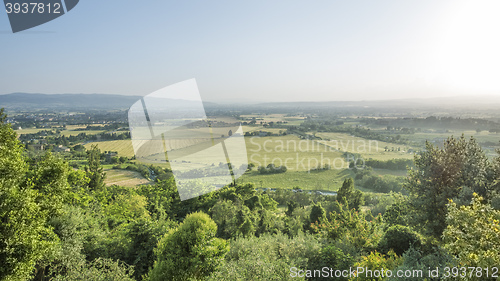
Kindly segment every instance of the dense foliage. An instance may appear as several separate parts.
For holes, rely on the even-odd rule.
[[[371,165],[386,169],[400,169],[403,164],[410,167],[408,178],[380,176],[370,169],[349,170],[336,196],[304,192],[299,188],[258,191],[252,183],[235,183],[210,193],[184,201],[180,200],[173,177],[168,169],[129,162],[117,167],[141,172],[150,178],[153,183],[133,188],[105,184],[106,175],[102,164],[108,161],[95,145],[86,152],[82,146],[74,149],[85,157],[84,169],[72,169],[65,160],[50,152],[27,158],[25,149],[0,110],[0,280],[221,280],[319,280],[318,272],[323,268],[346,269],[350,267],[362,267],[366,269],[421,270],[426,273],[429,268],[439,268],[442,273],[449,266],[491,268],[500,264],[499,158],[488,158],[474,139],[448,138],[442,148],[427,144],[426,150],[417,155],[412,165],[406,161],[373,161]],[[303,131],[313,128],[329,130],[342,124],[304,122]],[[339,277],[338,280],[404,280],[400,278],[369,277]],[[496,280],[475,275],[469,280]],[[280,167],[268,166],[265,174]],[[368,131],[358,130],[357,134],[372,134]],[[420,277],[406,280],[422,280],[426,278]]]

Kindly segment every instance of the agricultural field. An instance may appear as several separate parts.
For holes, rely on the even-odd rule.
[[[475,131],[469,130],[471,131],[460,131],[456,131],[442,132],[428,132],[416,133],[410,136],[413,141],[424,143],[426,139],[433,142],[439,142],[441,143],[450,136],[459,137],[463,134],[467,138],[474,137],[479,143],[484,142],[490,142],[498,144],[500,140],[500,134],[492,133],[487,131],[483,131],[479,133]]]
[[[299,115],[295,116],[291,116],[284,114],[251,114],[249,115],[240,115],[240,117],[245,119],[245,121],[251,121],[254,117],[259,125],[261,121],[262,122],[265,123],[282,121],[280,122],[282,122],[286,121],[288,125],[297,125],[303,122],[303,120],[307,117]]]
[[[325,139],[321,141],[302,139],[295,135],[264,137],[245,137],[247,152],[248,162],[255,165],[252,171],[247,171],[237,182],[253,182],[257,187],[270,188],[288,188],[299,187],[305,190],[313,190],[336,191],[341,185],[345,178],[354,176],[349,167],[349,162],[353,159],[347,159],[344,152],[348,152],[361,155],[365,159],[387,160],[397,158],[411,159],[415,155],[404,151],[385,151],[384,146],[395,146],[395,144],[373,141],[370,148],[367,140],[342,133],[323,133],[318,135]],[[216,153],[209,157],[200,158],[194,153],[210,147],[211,143],[206,141],[198,143],[181,143],[176,145],[183,148],[176,149],[168,155],[172,163],[168,163],[159,161],[156,165],[167,167],[175,163],[176,169],[187,170],[201,167],[211,163],[217,166],[220,161],[225,163],[225,159]],[[92,142],[85,145],[88,150],[94,143],[103,151],[117,151],[119,156],[133,157],[134,153],[131,140],[116,140],[114,141]],[[287,169],[286,173],[272,174],[260,174],[257,170],[258,166],[266,166],[271,163],[277,166],[285,165]],[[406,171],[395,171],[380,169],[373,171],[379,175],[406,176]],[[163,143],[156,144],[149,148],[163,148]],[[338,140],[338,146],[333,145],[332,139]],[[326,163],[331,169],[322,170]],[[156,160],[164,159],[156,153]],[[367,144],[363,151],[362,147],[363,141]],[[167,140],[171,146],[174,140]],[[180,154],[183,161],[177,160]],[[126,174],[120,176],[126,179]],[[151,157],[155,157],[152,153]]]
[[[245,141],[247,150],[248,161],[258,166],[266,166],[271,163],[277,166],[286,165],[289,170],[302,171],[308,171],[327,164],[334,168],[340,169],[347,168],[348,164],[343,152],[348,152],[361,155],[365,159],[373,158],[379,160],[387,160],[397,158],[413,159],[413,154],[408,153],[404,150],[400,151],[384,151],[385,146],[393,147],[395,144],[373,141],[368,141],[362,138],[354,137],[341,133],[322,133],[322,137],[329,137],[330,139],[320,141],[301,139],[294,135],[277,136],[267,137],[245,137]],[[94,144],[98,146],[101,151],[116,151],[119,156],[133,157],[134,153],[131,140],[112,140],[114,141],[91,142],[84,145],[88,149]],[[170,149],[174,148],[174,153],[180,155],[188,155],[202,149],[207,146],[208,140],[198,142],[192,139],[185,139],[183,143],[178,143],[182,140],[166,140],[167,147]],[[157,145],[151,145],[151,148],[159,148],[163,149],[163,144],[159,140]],[[337,142],[333,142],[334,138]]]
[[[274,134],[281,134],[286,131],[286,129],[280,128],[266,128],[262,126],[258,125],[242,125],[242,128],[244,132],[253,132],[257,131],[270,132]]]
[[[345,178],[352,177],[354,173],[349,168],[349,162],[353,159],[347,159],[345,152],[351,153],[364,159],[373,159],[383,161],[394,159],[413,159],[416,151],[420,150],[423,143],[427,140],[440,145],[444,139],[451,135],[460,136],[462,132],[446,132],[428,130],[405,136],[413,141],[416,145],[404,145],[356,137],[346,133],[321,132],[314,134],[323,140],[314,140],[302,139],[296,135],[288,135],[264,137],[245,137],[245,143],[247,150],[248,161],[256,166],[237,180],[242,183],[253,182],[257,187],[270,188],[288,188],[299,187],[305,190],[313,190],[336,191],[341,185]],[[151,160],[157,165],[167,168],[176,163],[177,169],[186,170],[203,167],[210,162],[215,165],[226,160],[215,154],[209,157],[200,158],[194,153],[210,147],[213,143],[206,138],[192,138],[207,128],[196,128],[187,131],[185,137],[178,139],[166,139],[165,144],[160,140],[157,145],[150,145]],[[134,153],[131,140],[117,140],[113,141],[92,142],[84,145],[87,149],[95,143],[102,151],[117,151],[119,156],[133,157]],[[132,185],[139,184],[136,175],[127,171],[118,171],[110,170],[110,177],[107,181],[108,184],[117,184],[121,182]],[[474,136],[480,142],[498,142],[500,136],[496,134],[487,132],[465,131],[466,137]],[[277,166],[285,165],[287,169],[286,173],[270,174],[260,174],[257,170],[258,166],[266,166],[271,163]],[[406,176],[407,172],[403,170],[374,169],[372,173],[379,175]],[[272,128],[265,128],[259,125],[243,126],[244,131],[262,130],[268,132],[279,133],[284,129]],[[221,135],[227,136],[227,127],[214,128],[212,133],[215,137],[215,144],[225,139]],[[267,122],[286,119],[283,114],[247,116],[262,118]],[[165,146],[172,151],[167,155],[173,163],[166,163],[162,155],[152,152],[162,151]],[[325,163],[331,166],[329,170],[314,170],[323,167]],[[221,121],[235,121],[229,117]],[[182,156],[183,161],[175,160]]]
[[[301,139],[294,135],[288,135],[284,136],[262,137],[247,137],[246,141],[248,157],[248,161],[258,166],[266,166],[271,163],[277,166],[285,165],[289,171],[308,171],[315,168],[322,167],[326,164],[338,169],[343,169],[348,167],[348,163],[342,153],[327,146],[319,142],[312,140]]]
[[[133,157],[134,155],[134,151],[132,145],[132,141],[130,140],[112,140],[112,141],[90,142],[84,145],[85,149],[90,149],[92,145],[97,145],[98,147],[102,152],[107,151],[116,151],[118,154],[118,156]]]
[[[106,169],[105,172],[106,173],[105,184],[108,186],[112,185],[116,185],[128,187],[135,187],[139,185],[146,184],[150,183],[150,181],[146,179],[139,173],[134,171],[115,169]]]
[[[51,130],[52,129],[44,128],[27,128],[29,129],[25,129],[15,130],[15,131],[19,137],[20,134],[33,134],[37,133],[41,131],[47,130]]]
[[[66,130],[70,130],[83,129],[87,127],[87,125],[67,125],[66,128]],[[94,124],[91,126],[99,126],[103,127],[102,126],[101,124]]]
[[[276,174],[266,174],[264,175],[257,172],[254,167],[254,170],[246,173],[236,182],[241,183],[254,183],[257,188],[279,188],[290,189],[296,187],[307,190],[337,191],[341,186],[344,180],[344,179],[355,176],[349,169],[337,170],[335,169],[319,171],[288,171],[284,173]]]
[[[222,122],[229,123],[237,123],[241,120],[236,119],[235,117],[227,116],[208,116],[206,117],[210,120]]]
[[[333,149],[345,152],[348,152],[361,155],[365,159],[388,160],[398,158],[411,159],[415,156],[411,153],[407,153],[409,149],[416,149],[414,147],[398,144],[390,143],[374,140],[368,140],[364,138],[352,136],[345,133],[316,133],[316,136],[320,137],[324,140],[319,140],[318,142]],[[387,147],[389,151],[385,151]],[[395,151],[392,151],[393,147]]]
[[[61,130],[61,135],[68,137],[68,136],[77,135],[81,133],[85,133],[88,135],[92,135],[102,133],[107,131],[103,130],[76,130],[79,129],[86,128],[86,126],[84,125],[68,125],[64,130],[62,127],[42,128],[32,128],[16,130],[15,131],[18,135],[23,134],[32,134],[37,133],[41,131],[52,131]]]

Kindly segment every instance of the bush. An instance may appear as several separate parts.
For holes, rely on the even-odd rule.
[[[365,175],[358,183],[363,187],[374,191],[383,193],[396,192],[402,192],[407,193],[403,188],[404,177],[398,177],[387,175],[382,176],[378,175],[371,174],[369,175]]]
[[[290,275],[290,267],[296,267],[302,269],[308,268],[308,260],[319,255],[322,244],[313,236],[309,235],[300,235],[293,238],[289,238],[282,234],[273,235],[265,234],[258,238],[254,237],[245,238],[241,237],[235,240],[231,241],[231,251],[227,254],[225,264],[210,276],[207,280],[246,280],[250,281],[257,280],[268,280],[272,281],[291,280],[305,280],[302,278],[292,278]]]
[[[391,251],[386,255],[381,254],[375,251],[376,252],[372,252],[367,256],[363,256],[360,262],[357,262],[353,267],[362,267],[366,271],[363,273],[358,272],[358,276],[349,280],[368,280],[373,281],[384,280],[385,278],[381,276],[377,277],[376,278],[376,274],[371,273],[366,270],[377,271],[381,271],[381,269],[388,270],[392,270],[398,266],[402,260]]]
[[[261,174],[270,174],[285,173],[287,170],[286,166],[277,166],[277,167],[273,164],[269,164],[267,167],[259,166],[258,171]]]
[[[453,268],[454,267],[459,267],[455,260],[445,251],[441,248],[436,248],[435,251],[425,256],[423,256],[421,252],[410,247],[402,256],[402,264],[395,268],[392,273],[399,271],[404,272],[412,272],[412,276],[406,277],[407,276],[398,277],[394,273],[392,277],[387,279],[391,281],[418,281],[422,280],[429,275],[429,270],[435,270],[437,267],[440,274],[445,272],[445,267]],[[416,273],[422,272],[421,277]],[[460,280],[464,278],[460,278],[458,279],[450,279],[453,280]]]
[[[83,260],[79,263],[72,266],[62,275],[58,275],[50,280],[59,281],[132,281],[136,280],[132,277],[134,272],[133,267],[127,265],[121,262],[108,259],[102,259],[100,258],[88,263]]]
[[[325,245],[319,252],[319,253],[311,258],[308,263],[308,268],[312,270],[317,269],[322,269],[323,267],[327,267],[332,268],[336,270],[343,270],[348,269],[353,266],[354,262],[354,258],[350,255],[344,252],[339,248],[334,245]],[[325,278],[319,277],[313,278],[308,279],[311,280],[322,280]],[[347,278],[339,277],[341,278],[335,278],[335,280],[347,280]]]
[[[443,240],[445,243],[445,248],[452,254],[458,257],[462,265],[476,267],[489,268],[500,265],[500,211],[494,209],[488,204],[483,204],[483,198],[474,193],[474,197],[470,206],[464,206],[458,207],[456,203],[451,202],[447,205],[448,213],[446,220],[447,226],[443,234]],[[477,280],[486,280],[486,278],[480,278]]]
[[[155,281],[172,280],[183,280],[200,279],[210,274],[217,268],[224,258],[229,249],[229,245],[225,240],[215,237],[217,230],[217,225],[207,214],[200,212],[196,212],[188,215],[178,228],[171,230],[161,239],[155,252],[157,256],[157,260],[148,275],[147,280]]]
[[[412,230],[408,227],[399,225],[395,225],[388,228],[381,240],[378,247],[380,251],[386,253],[392,250],[398,255],[401,255],[411,247],[418,248],[422,245],[422,241],[420,236],[416,232]]]

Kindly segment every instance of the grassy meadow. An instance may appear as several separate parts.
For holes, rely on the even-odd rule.
[[[287,171],[286,173],[274,174],[265,174],[265,175],[258,173],[255,169],[244,174],[241,178],[236,181],[239,183],[254,183],[257,188],[281,188],[290,189],[296,187],[298,187],[304,190],[312,190],[337,191],[340,187],[345,179],[354,175],[349,169],[337,170],[335,169],[319,171]]]

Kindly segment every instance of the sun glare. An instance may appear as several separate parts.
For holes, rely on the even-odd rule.
[[[468,94],[481,93],[491,93],[500,92],[500,38],[498,34],[500,26],[500,18],[497,14],[500,10],[500,1],[457,1],[447,17],[443,17],[445,29],[441,30],[441,41],[436,61],[441,83],[450,90],[467,92]]]

